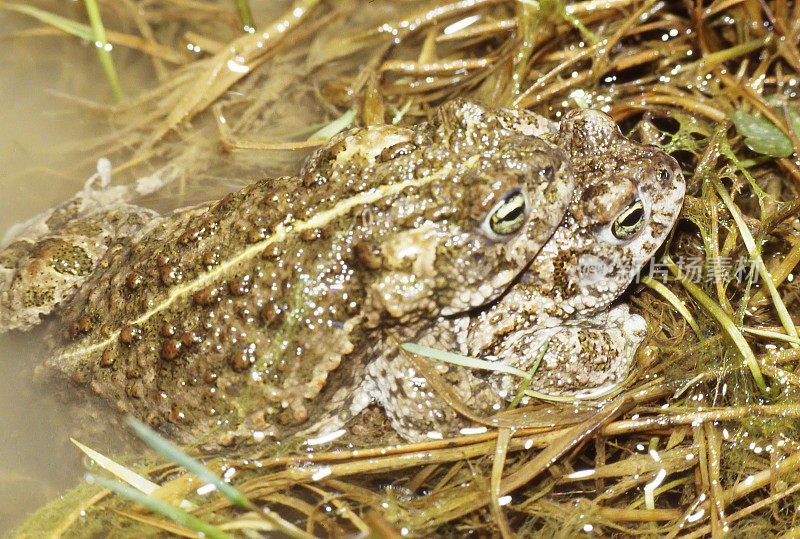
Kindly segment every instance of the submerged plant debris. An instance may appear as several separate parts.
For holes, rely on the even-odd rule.
[[[662,254],[652,262],[630,296],[638,311],[649,319],[650,334],[624,392],[598,403],[543,402],[507,412],[510,426],[422,444],[401,444],[376,411],[344,437],[314,447],[266,444],[258,455],[196,456],[247,500],[236,502],[166,457],[134,467],[158,488],[148,495],[202,521],[204,535],[245,536],[276,531],[298,537],[372,533],[382,536],[476,534],[510,537],[516,534],[697,537],[720,534],[797,536],[800,493],[800,342],[796,327],[800,310],[800,293],[794,275],[800,256],[800,133],[800,49],[800,3],[781,0],[717,0],[707,3],[619,0],[574,2],[513,0],[281,2],[282,10],[260,20],[239,2],[101,2],[108,42],[150,57],[153,88],[115,105],[94,107],[111,117],[116,127],[90,144],[91,160],[106,154],[130,177],[166,161],[178,163],[195,182],[221,182],[226,188],[263,175],[264,161],[295,163],[312,148],[349,124],[412,123],[427,118],[440,102],[464,95],[498,106],[526,107],[555,120],[575,106],[599,108],[613,116],[625,133],[663,147],[681,162],[689,187],[682,218]],[[164,532],[198,538],[194,520],[172,519],[102,489],[83,487],[32,516],[17,532],[29,538],[50,532],[76,537],[103,531],[119,537]],[[276,116],[287,111],[297,119],[293,129],[279,133],[269,128]]]

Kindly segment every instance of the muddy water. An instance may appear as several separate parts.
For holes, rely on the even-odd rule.
[[[95,169],[96,156],[83,149],[88,142],[112,129],[105,115],[91,112],[77,100],[111,104],[113,100],[93,47],[65,35],[0,39],[0,161],[0,239],[11,225],[30,218],[66,199],[78,190]],[[76,418],[74,410],[63,405],[63,396],[55,397],[50,390],[33,382],[33,370],[46,356],[44,331],[0,336],[0,534],[13,529],[27,514],[79,482],[86,471],[84,459],[68,438],[85,430],[86,417]],[[130,51],[115,51],[115,60],[126,93],[131,96],[152,85],[153,75],[149,63]],[[216,197],[259,176],[247,173],[239,179],[219,181],[217,185],[204,184],[202,192],[184,193],[181,199],[160,205],[162,209]],[[0,10],[0,36],[41,25],[30,18]],[[74,18],[81,14],[62,10],[78,8],[53,0],[36,4]],[[280,168],[260,167],[264,174],[282,172],[281,168],[296,168],[299,157],[284,160]],[[94,447],[101,451],[121,444],[99,440]],[[220,165],[220,178],[228,171]]]
[[[103,79],[89,48],[69,38],[52,36],[44,38],[21,38],[0,42],[0,120],[0,237],[14,223],[30,217],[63,199],[77,188],[88,167],[74,165],[80,152],[69,152],[69,147],[100,129],[102,122],[76,105],[56,96],[55,92],[104,99],[105,89],[92,82]],[[61,490],[75,482],[82,475],[82,458],[68,445],[68,421],[58,404],[31,384],[31,371],[41,353],[36,350],[36,335],[0,336],[0,485],[0,531],[5,532],[20,522],[26,512],[57,496]],[[0,35],[32,26],[30,19],[0,11]]]

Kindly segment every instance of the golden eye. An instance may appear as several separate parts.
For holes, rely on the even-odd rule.
[[[517,190],[508,194],[493,208],[488,221],[491,231],[499,235],[506,235],[511,234],[519,230],[525,221],[526,203],[524,194],[521,191]]]
[[[623,210],[617,216],[612,224],[611,231],[614,237],[620,240],[628,240],[640,231],[644,223],[644,208],[641,200],[637,199]]]

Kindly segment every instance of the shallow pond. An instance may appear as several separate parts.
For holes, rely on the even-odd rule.
[[[63,201],[76,192],[96,169],[97,151],[85,151],[86,146],[113,130],[109,115],[91,110],[87,103],[111,104],[113,100],[93,46],[72,37],[52,32],[44,35],[20,36],[16,32],[41,27],[34,19],[16,13],[0,12],[0,54],[0,98],[5,105],[0,108],[0,199],[0,239],[14,223],[26,220]],[[61,401],[33,381],[33,370],[44,358],[45,331],[0,336],[0,429],[5,440],[0,446],[0,533],[8,531],[21,522],[25,515],[77,482],[86,470],[84,458],[68,438],[84,427]],[[166,201],[151,197],[148,204],[163,210],[216,197],[266,174],[283,174],[295,169],[305,153],[285,154],[279,160],[269,155],[245,159],[244,172],[217,164],[216,172],[207,176],[201,186],[186,184],[180,193],[169,193]],[[139,54],[128,51],[116,51],[115,60],[126,94],[133,95],[153,85],[152,65]],[[80,18],[82,5],[66,6],[60,2],[44,2],[36,5],[75,18]],[[304,119],[295,113],[288,123],[295,127]],[[275,2],[268,8],[276,11],[287,2]],[[260,20],[268,20],[268,13],[256,13]],[[280,118],[276,118],[276,128],[280,129]]]

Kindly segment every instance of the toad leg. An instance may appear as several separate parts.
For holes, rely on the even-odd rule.
[[[138,231],[153,220],[157,212],[127,203],[159,189],[177,177],[173,168],[163,169],[152,176],[143,178],[128,186],[109,186],[111,164],[106,160],[99,160],[97,174],[88,180],[82,190],[66,202],[9,231],[0,251],[0,333],[15,329],[28,329],[38,324],[41,316],[49,314],[80,286],[102,260],[107,250]]]
[[[574,320],[550,327],[515,331],[494,340],[490,348],[472,356],[491,355],[484,358],[527,371],[541,358],[529,387],[542,393],[559,396],[589,398],[602,394],[624,380],[647,330],[646,322],[641,316],[630,313],[628,305],[619,305],[605,313]],[[394,429],[409,441],[420,441],[458,435],[465,428],[478,426],[454,408],[448,397],[438,392],[416,367],[405,352],[398,350],[381,357],[367,367],[367,380],[375,400],[382,405]],[[475,416],[486,417],[506,409],[519,390],[523,381],[521,377],[431,361],[454,396]],[[424,345],[461,354],[469,354],[464,343],[470,341],[456,320],[445,329],[440,325],[434,335],[423,335],[417,342]]]
[[[531,381],[530,389],[549,395],[588,398],[601,394],[623,381],[629,370],[639,346],[646,336],[647,328],[645,320],[639,315],[630,313],[628,306],[623,304],[592,317],[575,319],[557,326],[515,332],[507,336],[489,352],[494,360],[526,371],[530,370],[541,355],[541,360]],[[492,376],[493,385],[500,394],[507,398],[513,398],[520,384],[520,378],[508,375]]]

